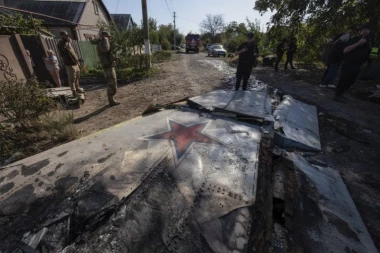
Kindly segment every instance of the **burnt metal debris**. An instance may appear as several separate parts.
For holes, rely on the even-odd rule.
[[[315,152],[320,149],[318,122],[315,118],[316,108],[287,97],[278,108],[276,123],[272,115],[272,105],[280,104],[277,98],[260,91],[237,92],[233,91],[216,91],[189,100],[171,107],[153,106],[157,113],[135,119],[52,149],[9,165],[0,169],[0,252],[233,252],[267,252],[274,249],[290,252],[295,249],[310,249],[310,242],[316,245],[310,252],[344,252],[345,248],[358,252],[376,252],[371,239],[338,173],[330,168],[312,166],[301,156],[274,146],[275,136],[279,133],[297,143],[297,148]],[[314,219],[304,214],[308,209],[316,211],[317,222],[306,222]],[[336,189],[342,200],[328,194],[327,188]],[[303,135],[297,137],[293,131],[300,126],[304,130]],[[315,196],[307,204],[304,196]],[[327,237],[338,237],[338,241],[333,243]],[[312,136],[308,138],[306,128]]]

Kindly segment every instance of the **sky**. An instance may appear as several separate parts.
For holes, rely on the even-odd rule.
[[[259,12],[253,10],[255,0],[147,0],[148,8],[148,16],[157,20],[158,25],[173,23],[173,12],[176,12],[176,26],[182,34],[186,34],[190,32],[196,33],[200,33],[199,25],[206,16],[206,14],[223,14],[226,23],[237,21],[238,23],[245,22],[247,16],[252,21],[258,18],[261,22],[261,27],[266,27],[266,23],[270,20],[271,13],[267,12],[262,17]],[[141,0],[103,0],[108,9],[111,14],[131,14],[134,21],[140,25],[142,18]]]

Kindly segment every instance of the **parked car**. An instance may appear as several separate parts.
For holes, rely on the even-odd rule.
[[[227,52],[223,47],[222,45],[214,45],[210,47],[209,46],[208,52],[208,56],[221,56],[226,57],[227,53]]]
[[[211,44],[208,44],[205,46],[205,50],[208,51],[211,46]]]

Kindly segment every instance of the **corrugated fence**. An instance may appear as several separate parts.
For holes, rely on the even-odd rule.
[[[62,59],[59,55],[59,52],[57,47],[58,43],[61,40],[52,38],[44,37],[44,40],[46,45],[49,50],[53,50],[55,53],[58,59],[59,65],[61,69],[65,67]],[[79,59],[83,60],[83,56],[79,45],[78,41],[74,40],[72,40],[71,44]]]

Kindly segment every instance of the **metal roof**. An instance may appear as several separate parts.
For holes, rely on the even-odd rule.
[[[111,14],[111,18],[112,18],[119,29],[126,29],[131,25],[133,25],[133,20],[131,17],[131,14]],[[131,23],[132,21],[132,24],[129,23]]]
[[[37,1],[4,0],[5,6],[47,15],[66,20],[71,22],[78,23],[82,13],[86,4],[85,0],[79,0],[61,1],[53,0],[47,1],[35,0]],[[45,20],[45,24],[62,24],[66,22],[47,18],[42,18]],[[38,18],[38,15],[35,16]]]

